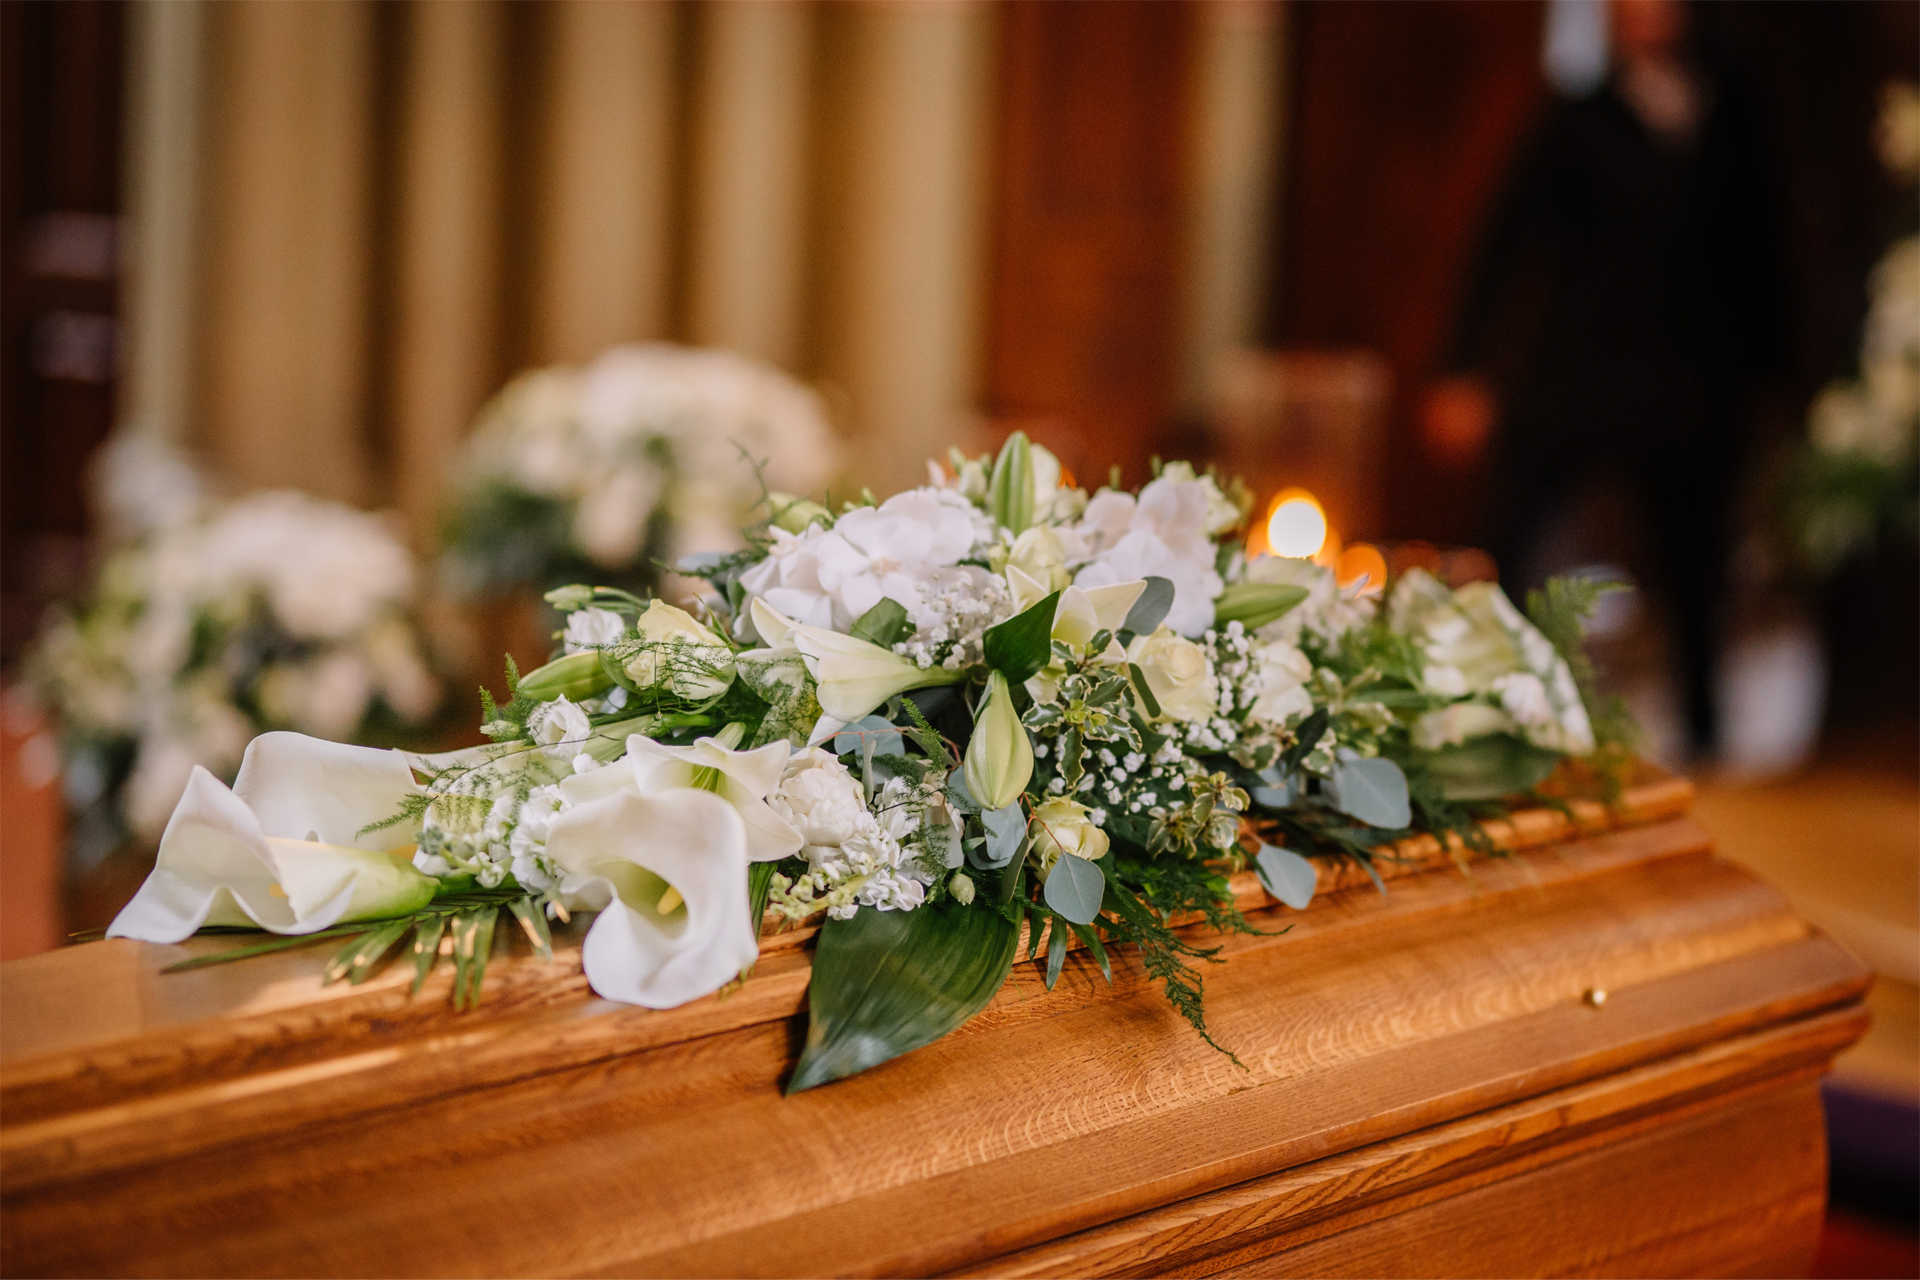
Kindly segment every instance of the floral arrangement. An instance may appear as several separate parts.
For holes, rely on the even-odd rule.
[[[1920,530],[1920,236],[1909,235],[1893,243],[1869,279],[1870,296],[1857,377],[1833,382],[1816,397],[1809,415],[1808,438],[1789,464],[1784,494],[1793,560],[1821,576],[1889,534],[1912,540]],[[1879,128],[1880,152],[1891,173],[1906,186],[1920,179],[1920,88],[1893,85],[1885,94]]]
[[[773,368],[730,353],[657,344],[614,346],[584,368],[549,367],[515,379],[483,410],[467,446],[447,535],[444,574],[452,588],[469,595],[531,586],[540,589],[577,577],[615,578],[640,591],[657,583],[656,558],[675,559],[692,552],[735,549],[761,488],[743,458],[761,459],[763,478],[776,489],[815,492],[834,474],[839,452],[821,400],[811,389]]]
[[[61,736],[64,793],[74,815],[72,851],[80,865],[91,865],[130,839],[158,838],[192,774],[202,771],[232,779],[250,740],[266,730],[291,729],[320,738],[389,741],[432,720],[443,703],[442,689],[425,656],[411,609],[414,572],[411,554],[377,517],[291,491],[258,492],[224,504],[207,499],[185,461],[137,441],[110,451],[105,466],[111,522],[137,536],[107,557],[88,596],[52,615],[27,663],[27,680],[34,694],[54,712]]]
[[[1485,843],[1473,820],[1614,738],[1615,716],[1593,700],[1578,642],[1597,587],[1555,582],[1523,615],[1490,582],[1452,589],[1416,570],[1382,593],[1304,560],[1244,556],[1239,540],[1249,504],[1212,475],[1170,463],[1139,491],[1075,489],[1051,456],[1016,433],[994,458],[953,455],[924,488],[841,507],[771,497],[737,553],[700,555],[676,566],[712,589],[685,609],[610,587],[564,586],[546,597],[566,618],[559,657],[522,677],[509,666],[510,701],[483,699],[485,746],[434,756],[346,747],[278,732],[255,739],[231,789],[198,769],[162,840],[157,869],[110,933],[171,943],[212,925],[288,935],[184,962],[199,965],[322,937],[348,938],[327,976],[357,981],[409,937],[417,991],[450,933],[456,1005],[475,1000],[503,909],[550,955],[549,921],[597,911],[582,943],[585,976],[602,997],[670,1008],[750,977],[762,931],[819,919],[806,1047],[789,1087],[800,1090],[860,1071],[939,1038],[984,1006],[1007,978],[1022,939],[1053,985],[1070,947],[1084,947],[1110,977],[1117,948],[1129,948],[1208,1043],[1200,963],[1214,957],[1177,926],[1249,931],[1225,876],[1251,864],[1277,899],[1302,908],[1313,894],[1315,856],[1371,860],[1377,847],[1422,828]]]

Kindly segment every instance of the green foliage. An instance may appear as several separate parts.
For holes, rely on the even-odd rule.
[[[1239,621],[1247,631],[1254,631],[1284,616],[1304,600],[1309,595],[1307,588],[1289,584],[1260,583],[1247,581],[1228,586],[1215,604],[1215,627],[1224,628],[1228,623]]]
[[[855,1074],[939,1039],[985,1007],[1010,973],[1018,936],[1017,924],[997,911],[955,905],[886,912],[863,906],[848,920],[829,919],[820,932],[809,989],[809,1025],[804,1050],[786,1089],[789,1094]]]
[[[1010,685],[1021,684],[1046,666],[1052,655],[1051,634],[1060,593],[1056,591],[1014,616],[986,630],[983,639],[983,651],[986,664],[1005,676]]]
[[[890,650],[913,632],[914,628],[905,607],[889,597],[884,597],[852,623],[849,634],[853,637]]]

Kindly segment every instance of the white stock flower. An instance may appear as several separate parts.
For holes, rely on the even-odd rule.
[[[591,988],[604,998],[654,1008],[671,1008],[719,989],[752,964],[758,953],[757,923],[748,919],[746,834],[737,811],[718,796],[691,788],[675,788],[650,797],[626,790],[567,809],[552,820],[545,848],[547,857],[562,875],[560,893],[577,909],[599,911],[583,945],[583,965]]]
[[[563,639],[565,653],[570,654],[611,645],[621,640],[626,635],[626,621],[620,614],[602,608],[590,607],[577,610],[569,616]]]
[[[1218,684],[1205,650],[1164,625],[1151,635],[1136,637],[1126,652],[1129,661],[1139,666],[1160,709],[1156,721],[1176,720],[1186,722],[1205,721],[1217,713]]]
[[[253,740],[232,790],[196,766],[161,840],[155,870],[110,926],[107,934],[169,944],[186,938],[204,924],[255,925],[279,934],[307,934],[341,922],[409,914],[430,902],[436,885],[404,860],[416,836],[411,823],[360,834],[367,826],[397,816],[407,798],[418,792],[405,758],[398,753],[329,743],[291,733],[270,733]]]

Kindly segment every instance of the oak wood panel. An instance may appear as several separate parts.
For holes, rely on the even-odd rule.
[[[723,1001],[625,1023],[592,1001],[519,1008],[398,1038],[385,1059],[370,1025],[345,1056],[223,1082],[221,1096],[196,1096],[175,1067],[123,1116],[100,1104],[34,1121],[6,1108],[7,1227],[0,1258],[7,1272],[200,1274],[397,1273],[903,1274],[961,1268],[1182,1203],[1588,1086],[1630,1100],[1606,1106],[1677,1114],[1694,1091],[1812,1070],[1856,1031],[1864,972],[1850,956],[1794,918],[1776,892],[1711,855],[1709,837],[1684,818],[1539,848],[1522,856],[1402,877],[1389,893],[1337,891],[1305,913],[1261,912],[1263,924],[1295,923],[1285,937],[1233,938],[1207,983],[1214,1034],[1240,1054],[1244,1071],[1201,1045],[1127,962],[1109,991],[1090,962],[1075,956],[1053,994],[1023,965],[993,1007],[953,1037],[860,1077],[785,1100],[778,1093],[803,1027],[792,1014],[725,1020],[770,972]],[[1673,1063],[1670,1086],[1635,1085],[1636,1074]],[[646,1025],[710,1028],[647,1041]],[[1612,992],[1597,1010],[1579,999],[1593,985]],[[1575,1100],[1537,1115],[1580,1118]],[[353,1041],[351,1019],[327,1033]]]

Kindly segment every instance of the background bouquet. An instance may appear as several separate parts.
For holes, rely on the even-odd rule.
[[[1023,935],[1053,984],[1070,946],[1086,947],[1110,977],[1114,947],[1129,946],[1200,1035],[1207,1037],[1199,962],[1215,956],[1177,928],[1191,921],[1247,932],[1225,875],[1251,863],[1276,897],[1298,908],[1313,894],[1312,855],[1358,858],[1418,827],[1482,842],[1472,819],[1541,783],[1567,756],[1595,754],[1617,722],[1584,691],[1578,620],[1598,588],[1556,583],[1526,618],[1490,583],[1451,590],[1424,573],[1407,573],[1384,600],[1365,580],[1344,588],[1312,562],[1241,553],[1238,488],[1174,463],[1138,492],[1072,488],[1051,456],[1016,434],[994,458],[953,455],[925,487],[840,509],[772,496],[738,552],[690,557],[676,567],[713,588],[685,609],[611,587],[569,586],[547,594],[567,618],[560,657],[521,678],[509,665],[510,702],[483,701],[487,746],[435,757],[362,750],[273,733],[254,741],[232,789],[197,771],[163,839],[157,871],[111,931],[174,942],[209,923],[352,937],[328,974],[359,979],[410,931],[420,981],[452,929],[456,1003],[476,996],[499,911],[510,910],[542,951],[550,920],[597,910],[582,947],[587,978],[604,997],[672,1007],[732,983],[753,965],[762,926],[822,918],[810,985],[811,1030],[791,1090],[847,1076],[938,1038],[983,1007],[1007,977]]]
[[[28,663],[28,684],[57,717],[63,756],[63,786],[73,817],[72,856],[89,866],[130,838],[157,838],[195,767],[232,779],[250,739],[266,729],[294,729],[320,738],[391,742],[431,721],[442,704],[442,687],[429,666],[411,610],[414,570],[410,554],[378,518],[294,492],[258,492],[225,504],[203,497],[197,478],[180,458],[138,443],[119,447],[107,460],[108,503],[119,526],[136,538],[108,556],[88,597],[53,614]]]
[[[585,575],[642,589],[656,581],[654,559],[735,547],[761,489],[745,458],[762,460],[761,475],[771,487],[809,493],[825,483],[837,466],[837,446],[818,395],[770,366],[725,352],[646,343],[612,348],[582,369],[549,368],[518,377],[484,409],[467,446],[446,541],[445,574],[453,588],[469,594],[529,586],[540,588]]]

